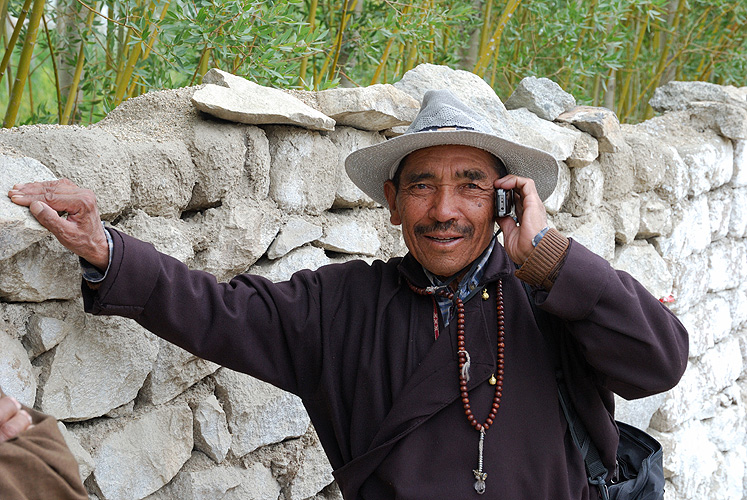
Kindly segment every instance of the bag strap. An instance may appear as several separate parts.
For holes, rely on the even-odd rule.
[[[581,453],[585,464],[589,483],[597,487],[601,495],[602,500],[609,500],[609,494],[606,480],[609,470],[604,466],[597,448],[591,439],[583,423],[576,415],[568,391],[562,369],[560,357],[560,334],[556,323],[551,321],[549,314],[537,307],[528,284],[521,281],[528,298],[537,325],[550,348],[550,352],[553,357],[554,366],[560,404],[568,425],[573,441]]]

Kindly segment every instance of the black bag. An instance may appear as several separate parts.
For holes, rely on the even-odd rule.
[[[538,326],[556,357],[556,369],[559,399],[572,436],[584,459],[589,482],[599,490],[601,500],[662,500],[664,493],[663,453],[661,445],[657,440],[642,430],[620,421],[615,421],[621,434],[618,446],[616,468],[609,482],[604,481],[609,472],[602,462],[598,450],[589,436],[582,422],[576,415],[568,394],[559,360],[558,332],[553,331],[554,324],[547,313],[537,308],[528,285],[523,283]]]
[[[583,424],[574,414],[562,378],[558,379],[560,401],[574,441],[582,454],[586,467],[589,483],[597,487],[603,500],[662,500],[664,492],[663,451],[660,443],[647,433],[631,425],[618,421],[616,423],[620,432],[620,438],[617,450],[617,459],[616,468],[609,482],[604,481],[609,472],[603,464],[596,447],[589,437]]]

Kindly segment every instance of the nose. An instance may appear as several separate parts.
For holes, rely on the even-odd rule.
[[[433,198],[429,213],[430,217],[434,220],[441,222],[446,222],[450,220],[455,220],[458,218],[459,208],[459,201],[457,196],[449,189],[442,189],[444,188],[438,190]]]

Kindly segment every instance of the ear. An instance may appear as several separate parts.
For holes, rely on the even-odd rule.
[[[388,203],[390,212],[390,222],[394,225],[401,225],[401,218],[396,204],[397,190],[394,184],[391,180],[387,180],[384,185],[384,193]]]

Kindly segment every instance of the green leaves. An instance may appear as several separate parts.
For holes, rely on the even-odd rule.
[[[417,64],[428,62],[473,71],[479,59],[481,74],[505,100],[521,78],[532,75],[553,78],[581,103],[611,106],[625,122],[644,119],[652,113],[646,104],[654,89],[671,78],[743,85],[747,56],[747,3],[728,0],[223,0],[58,0],[45,6],[42,20],[45,30],[21,57],[27,29],[15,30],[18,41],[7,46],[8,68],[0,87],[0,105],[10,102],[10,85],[20,77],[28,84],[16,89],[17,123],[63,121],[65,102],[71,102],[70,123],[91,123],[100,119],[121,101],[151,90],[198,84],[209,67],[217,67],[265,85],[289,88],[324,89],[338,85],[343,78],[349,84],[392,83]],[[72,75],[81,61],[82,70],[75,99],[69,101],[65,75]],[[0,0],[14,19],[20,15],[24,3],[31,5],[31,0]],[[4,44],[10,43],[14,29],[4,33]],[[33,62],[29,64],[28,51],[33,49]],[[94,15],[92,24],[85,23],[90,13]]]

